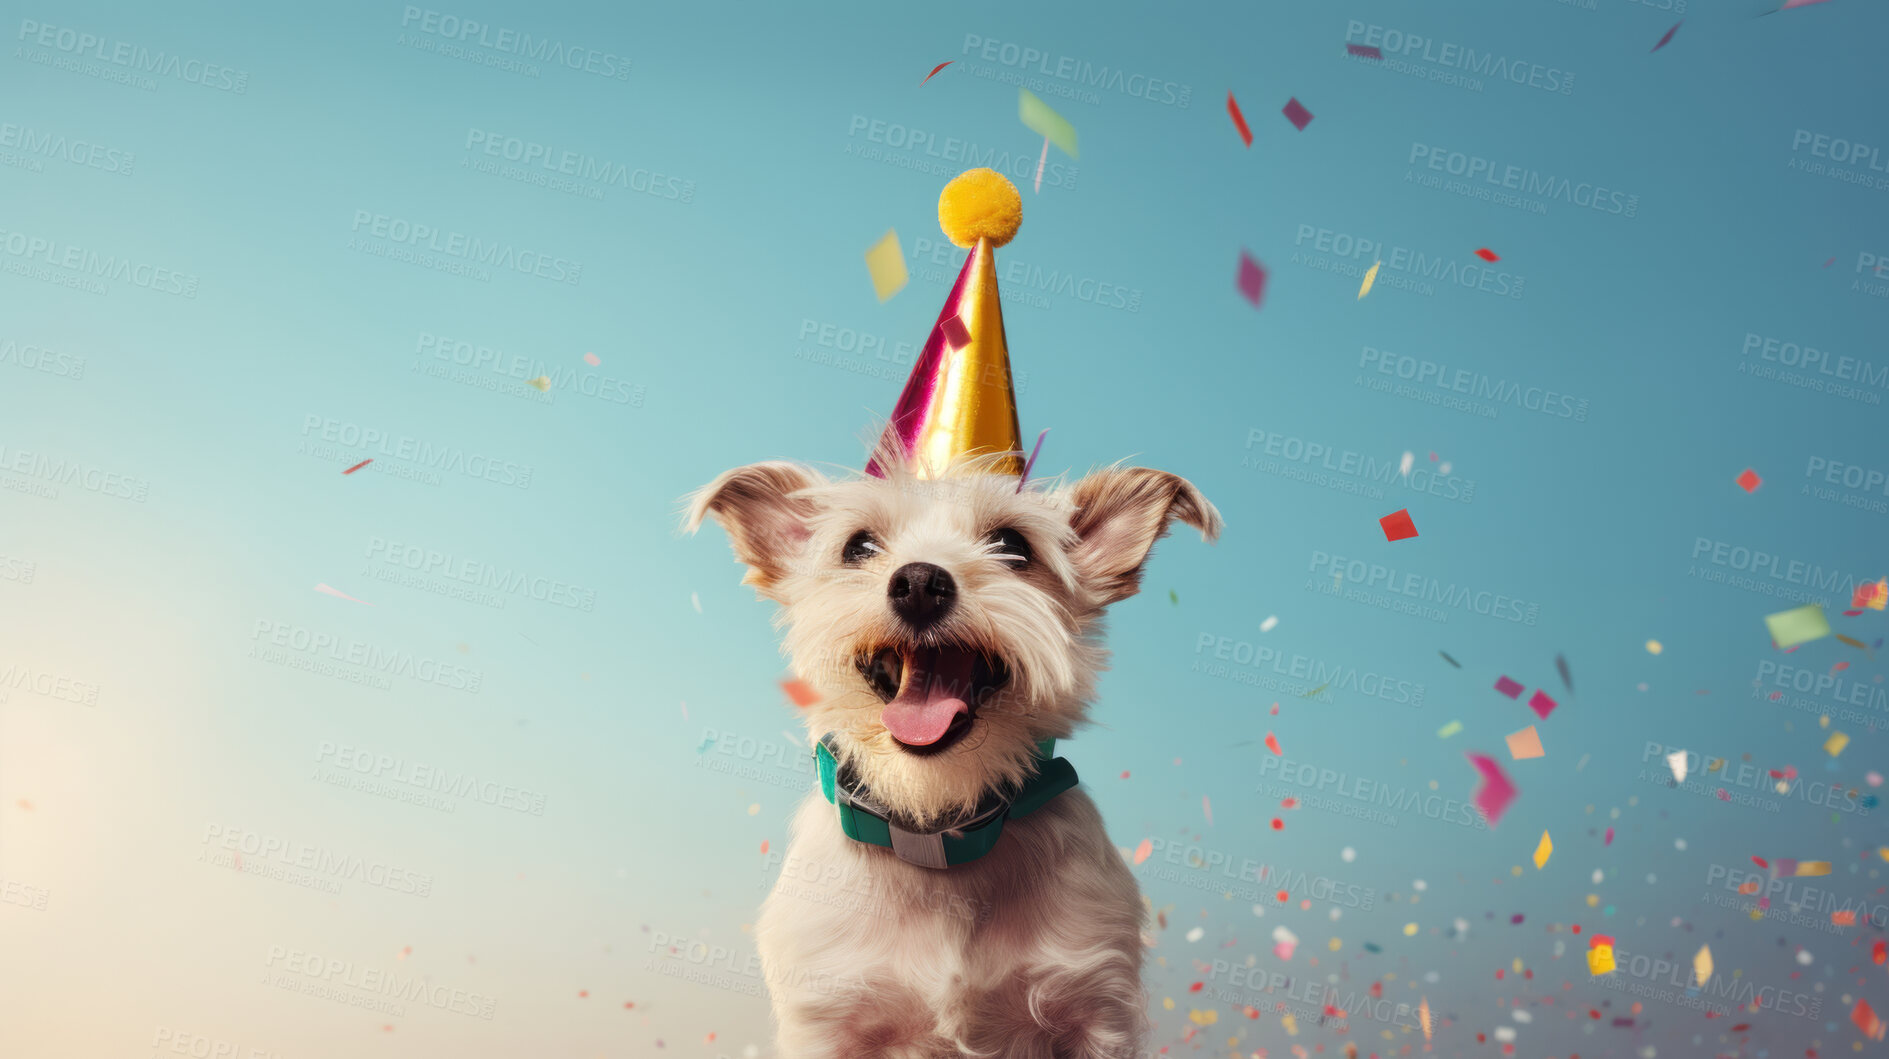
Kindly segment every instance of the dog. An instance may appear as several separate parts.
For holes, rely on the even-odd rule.
[[[775,601],[793,671],[820,696],[802,712],[814,746],[826,748],[836,770],[898,830],[935,842],[964,841],[970,819],[1048,770],[1039,747],[1083,724],[1106,653],[1101,641],[1105,608],[1136,593],[1151,547],[1179,520],[1213,542],[1223,529],[1220,514],[1191,483],[1168,472],[1116,465],[1067,484],[993,474],[991,456],[965,456],[923,473],[897,447],[880,446],[877,476],[834,477],[793,462],[763,462],[730,470],[688,498],[684,526],[692,533],[711,517],[723,527],[758,596]],[[763,906],[755,934],[777,1028],[777,1054],[794,1059],[985,1057],[992,1059],[1123,1059],[1141,1055],[1149,1025],[1140,977],[1146,904],[1092,801],[1080,788],[1062,791],[1025,816],[1010,815],[987,854],[947,867],[914,864],[906,852],[849,838],[827,792],[813,790],[795,814],[781,876]]]

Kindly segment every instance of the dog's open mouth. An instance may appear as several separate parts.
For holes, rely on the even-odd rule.
[[[976,709],[1007,683],[1011,675],[1002,661],[975,650],[954,645],[930,646],[903,645],[861,655],[856,662],[860,671],[884,703],[881,722],[904,750],[921,756],[938,753],[959,741],[973,726]]]

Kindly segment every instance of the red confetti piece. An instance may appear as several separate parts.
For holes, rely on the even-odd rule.
[[[1544,721],[1557,707],[1557,702],[1543,691],[1538,689],[1531,698],[1528,706]]]
[[[812,705],[820,701],[820,695],[807,684],[797,679],[781,680],[781,688],[794,703],[798,707],[804,708]]]
[[[1243,248],[1236,279],[1236,287],[1255,308],[1259,307],[1262,301],[1267,274],[1263,266],[1247,252]]]
[[[373,462],[371,457],[343,471],[343,475],[350,475],[361,468],[372,462]]]
[[[1233,122],[1246,147],[1251,148],[1253,137],[1249,127],[1231,91],[1228,93],[1228,109]]]
[[[1131,778],[1130,777],[1130,773],[1128,770],[1124,770],[1119,777],[1124,780]]]
[[[1204,988],[1204,982],[1198,981],[1189,986],[1189,992],[1201,992]]]
[[[1284,823],[1282,819],[1278,818],[1273,818],[1271,821],[1271,828],[1276,831],[1284,829]]]
[[[1889,963],[1889,943],[1882,939],[1878,939],[1873,942],[1872,962],[1879,966]]]
[[[587,990],[580,990],[577,995],[581,998],[586,998],[590,995]]]
[[[770,844],[769,840],[763,840],[760,844],[760,853],[764,855],[768,853],[770,848]]]
[[[1755,855],[1750,858],[1755,865],[1759,867],[1768,869],[1770,866],[1768,862],[1764,859]]]
[[[1299,801],[1294,797],[1287,797],[1281,801],[1281,807],[1288,810],[1296,809],[1299,805]]]
[[[1484,781],[1473,797],[1474,802],[1493,828],[1507,808],[1514,800],[1519,792],[1497,761],[1486,755],[1471,753],[1465,755],[1482,775]]]
[[[1294,97],[1282,108],[1282,113],[1300,132],[1312,121],[1314,116]]]
[[[1289,893],[1285,890],[1281,890],[1277,892],[1277,900],[1281,903],[1285,903],[1289,901]]]
[[[1401,509],[1391,514],[1383,517],[1378,520],[1388,542],[1418,537],[1418,532],[1415,528],[1407,509]]]
[[[1500,260],[1499,255],[1485,247],[1477,250],[1474,254],[1487,262],[1495,262]]]
[[[928,81],[946,66],[951,65],[951,61],[947,61],[937,65],[927,76],[921,83],[921,86]]]
[[[1265,745],[1270,752],[1276,756],[1282,756],[1282,750],[1276,736],[1273,732],[1269,731],[1266,736],[1264,741]]]
[[[1748,467],[1736,479],[1736,483],[1749,494],[1755,492],[1762,482],[1761,477]]]
[[[1353,44],[1347,43],[1347,50],[1350,55],[1369,59],[1382,60],[1382,50],[1376,46]]]
[[[1668,44],[1673,38],[1679,26],[1683,23],[1683,19],[1678,23],[1674,24],[1651,50],[1652,52],[1656,52]]]

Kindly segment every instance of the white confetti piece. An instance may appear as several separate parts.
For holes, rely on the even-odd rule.
[[[1666,760],[1676,783],[1683,783],[1688,773],[1687,755],[1684,750],[1677,750],[1666,756]]]
[[[1269,616],[1260,624],[1260,630],[1262,633],[1269,632],[1277,626],[1278,620],[1277,616]]]
[[[702,612],[702,607],[700,603],[699,596],[696,592],[691,592],[690,599],[693,608],[698,614]]]
[[[1399,472],[1401,476],[1407,477],[1410,473],[1414,463],[1414,453],[1410,451],[1406,451],[1402,455]]]
[[[1187,932],[1185,936],[1187,941],[1191,943],[1200,941],[1204,936],[1204,928],[1197,926]]]

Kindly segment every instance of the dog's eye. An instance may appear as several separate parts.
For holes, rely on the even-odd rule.
[[[883,550],[878,542],[869,531],[862,530],[854,534],[846,543],[842,552],[842,562],[849,565],[858,564],[873,556],[880,554]]]
[[[1014,562],[1017,567],[1027,565],[1033,557],[1033,552],[1028,542],[1021,533],[1011,528],[1005,527],[992,532],[986,539],[993,553]]]

